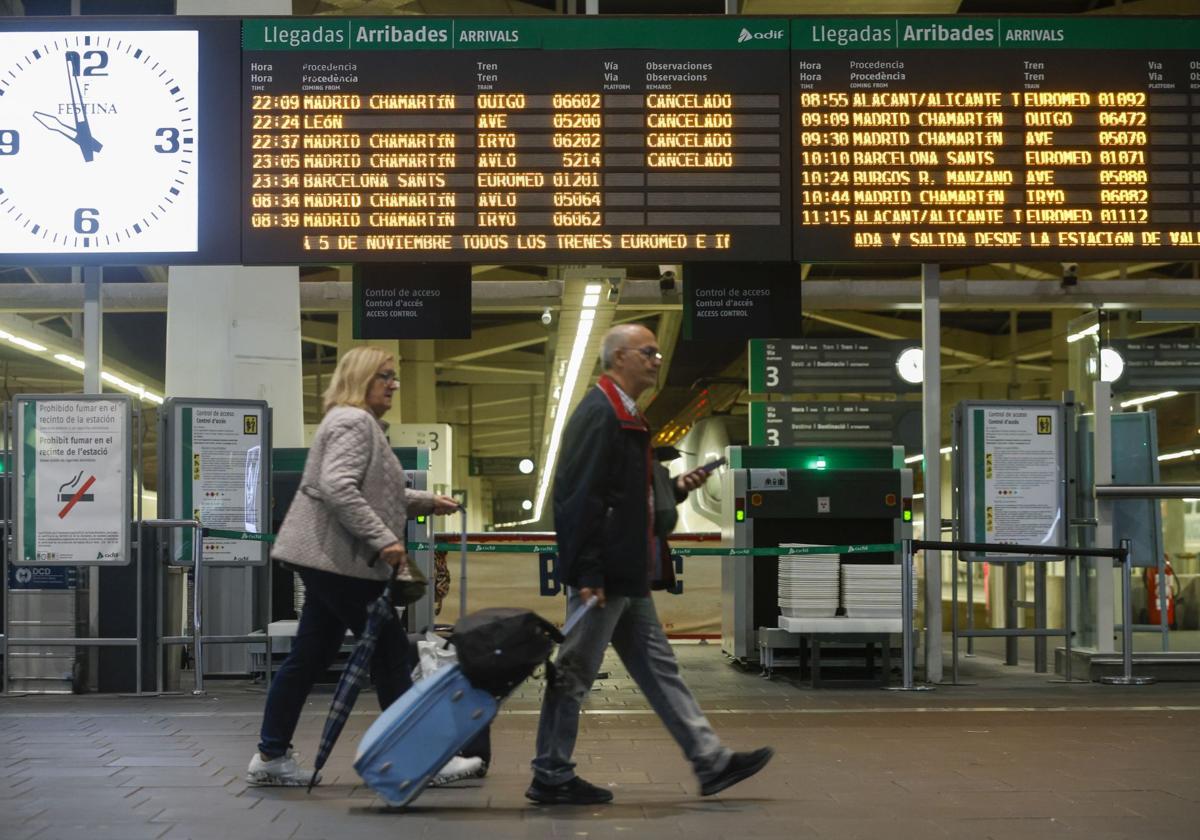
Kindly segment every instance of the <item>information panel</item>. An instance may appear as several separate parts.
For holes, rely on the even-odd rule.
[[[1162,260],[1200,257],[1200,23],[1194,19],[1121,19],[922,18],[792,19],[792,65],[794,96],[796,260],[985,261],[993,259],[1110,260],[1140,256]]]
[[[160,429],[170,468],[169,482],[160,482],[160,503],[174,518],[199,519],[208,528],[260,534],[269,533],[269,472],[264,465],[264,454],[270,449],[269,408],[264,401],[170,398],[164,407]],[[251,539],[229,539],[205,536],[201,561],[207,565],[261,565],[267,562],[269,545],[264,541]],[[169,562],[174,565],[193,564],[192,530],[175,528],[171,533]]]
[[[680,259],[783,261],[791,259],[788,23],[778,19],[294,19],[244,20],[243,58],[245,191],[243,261],[248,264],[412,259],[503,262],[590,259],[647,260]]]
[[[907,453],[920,452],[922,447],[922,407],[920,402],[890,401],[871,402],[752,402],[749,406],[749,433],[751,446],[808,446],[828,443],[887,444],[903,446]]]
[[[1066,543],[1065,448],[1063,429],[1063,407],[1061,403],[1026,401],[977,402],[965,400],[955,408],[955,489],[958,506],[959,532],[965,541],[1063,547]],[[972,555],[972,560],[996,556],[994,552]]]
[[[131,561],[129,528],[132,491],[130,398],[122,395],[84,396],[46,396],[20,395],[14,398],[16,474],[14,524],[16,550],[12,555],[14,564],[123,566]]]
[[[1112,384],[1113,393],[1183,391],[1200,390],[1200,341],[1195,339],[1150,338],[1132,340],[1115,338],[1109,342],[1110,347],[1120,355],[1122,362],[1117,368],[1118,373]]]
[[[911,354],[906,352],[918,347],[913,341],[869,338],[841,339],[751,339],[748,346],[750,393],[808,393],[869,392],[906,393],[921,391],[921,374],[911,370]]]

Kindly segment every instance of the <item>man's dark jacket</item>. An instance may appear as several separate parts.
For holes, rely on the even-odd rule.
[[[572,587],[605,588],[606,595],[643,596],[650,592],[650,560],[653,540],[650,506],[651,465],[650,434],[644,417],[626,412],[612,380],[605,376],[586,394],[566,425],[554,480],[554,517],[559,549],[559,574],[561,582]]]

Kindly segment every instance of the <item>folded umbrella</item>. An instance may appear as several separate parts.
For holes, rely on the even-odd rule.
[[[363,686],[368,680],[371,662],[380,632],[386,622],[393,619],[392,587],[389,581],[380,597],[369,607],[364,629],[336,687],[314,764],[315,770],[319,771],[323,767],[339,736]],[[309,793],[318,776],[315,771],[308,787]]]

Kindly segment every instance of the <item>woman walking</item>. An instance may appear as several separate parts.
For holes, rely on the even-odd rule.
[[[364,628],[367,610],[394,571],[404,572],[408,561],[405,545],[406,519],[415,514],[448,514],[459,509],[454,498],[406,488],[405,472],[389,446],[382,417],[391,407],[397,383],[395,358],[376,347],[357,347],[341,356],[324,396],[324,416],[311,447],[298,491],[279,530],[272,557],[296,568],[305,587],[305,601],[290,653],[269,688],[258,747],[247,770],[247,783],[259,786],[307,786],[315,772],[301,767],[292,752],[291,740],[311,687],[334,661],[348,628],[357,637]],[[387,707],[412,685],[406,662],[407,637],[398,620],[391,620],[382,631],[370,666],[381,709]]]

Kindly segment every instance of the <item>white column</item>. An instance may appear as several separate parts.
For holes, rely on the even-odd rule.
[[[299,273],[296,267],[264,268],[222,267],[170,267],[168,277],[166,396],[265,399],[273,410],[274,446],[303,446],[303,410],[300,335]]]
[[[275,447],[303,446],[303,399],[299,317],[299,273],[297,268],[174,267],[169,270],[166,395],[175,396],[266,399],[272,410]],[[207,634],[243,634],[252,630],[252,572],[248,569],[213,569],[207,576],[205,617]],[[291,15],[291,0],[177,0],[177,14],[185,16],[224,15]],[[247,671],[248,664],[243,646],[213,645],[205,650],[206,670],[214,673]]]

